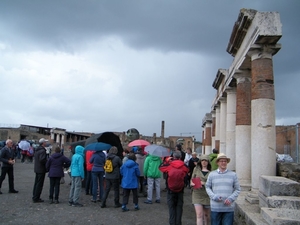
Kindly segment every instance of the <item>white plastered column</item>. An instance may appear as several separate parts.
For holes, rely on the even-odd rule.
[[[228,165],[228,169],[232,170],[236,170],[235,144],[235,139],[236,115],[236,89],[234,88],[228,88],[226,89],[227,97],[227,105],[226,134],[226,156],[230,158],[232,160],[231,161]]]
[[[226,133],[227,115],[227,104],[226,99],[227,98],[223,97],[219,99],[220,101],[220,147],[219,152],[222,153],[226,154]]]
[[[216,114],[216,118],[215,133],[215,148],[217,148],[217,150],[220,150],[220,106],[218,105],[215,106],[216,113],[215,116]]]
[[[257,190],[259,187],[259,178],[261,175],[274,176],[276,175],[276,138],[275,115],[275,100],[271,98],[266,97],[254,98],[252,97],[251,104],[251,160],[252,158],[251,169],[252,173],[251,176],[251,180],[252,188]],[[253,96],[254,91],[253,87],[255,83],[253,80],[258,76],[262,79],[265,79],[266,69],[273,74],[273,69],[270,65],[268,69],[267,66],[260,68],[256,68],[252,66],[252,96]],[[265,51],[261,49],[261,50],[252,51],[249,55],[251,54],[252,65],[254,60],[268,59],[272,60],[272,56],[271,52]]]
[[[241,121],[236,126],[236,141],[235,139],[236,145],[236,172],[239,179],[240,185],[243,187],[251,187],[251,113],[250,109],[251,105],[251,74],[249,70],[243,70],[245,71],[240,71],[234,75],[237,81],[237,90],[240,91],[236,94],[241,94],[241,96],[237,96],[237,101],[243,100],[242,101],[243,108],[238,108],[236,114],[238,119],[241,115]],[[244,96],[249,96],[246,100]],[[239,102],[235,103],[239,105]],[[247,118],[244,117],[247,116]]]

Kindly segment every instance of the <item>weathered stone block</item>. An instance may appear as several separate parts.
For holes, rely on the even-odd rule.
[[[267,197],[265,196],[261,193],[259,193],[259,205],[260,207],[275,208],[282,208],[298,210],[300,209],[300,197],[288,196],[275,196]]]
[[[262,175],[264,176],[260,176],[259,188],[259,192],[260,192],[267,197],[276,195],[277,196],[294,196],[299,197],[300,195],[300,183],[297,182],[283,177],[272,176],[268,176]]]
[[[267,208],[261,208],[261,214],[264,220],[266,220],[268,224],[273,225],[300,225],[300,211],[298,210],[285,209]]]

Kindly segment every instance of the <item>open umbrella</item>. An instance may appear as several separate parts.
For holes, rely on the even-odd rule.
[[[137,140],[135,140],[129,143],[128,146],[128,147],[139,146],[147,146],[151,144],[147,141],[140,139]]]
[[[109,150],[111,147],[111,145],[106,143],[100,142],[94,142],[96,143],[92,143],[86,146],[84,150],[85,151],[100,151]]]
[[[144,151],[149,153],[151,155],[157,156],[161,157],[170,156],[170,153],[167,148],[158,145],[152,144],[153,145],[149,145],[145,147]]]
[[[118,151],[117,155],[122,159],[123,157],[123,148],[120,139],[117,135],[112,132],[102,132],[104,133],[100,133],[92,135],[90,138],[86,139],[85,143],[85,147],[92,143],[101,142],[109,144],[112,146],[113,146],[117,147]]]
[[[19,148],[23,150],[24,151],[29,150],[30,146],[30,144],[27,140],[23,140],[21,141],[20,141],[19,145],[18,143]]]

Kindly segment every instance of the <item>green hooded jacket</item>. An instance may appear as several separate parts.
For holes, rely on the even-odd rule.
[[[148,155],[145,160],[144,165],[144,176],[146,177],[155,178],[159,178],[161,177],[161,173],[159,169],[160,164],[161,166],[162,160],[160,157],[152,155]]]

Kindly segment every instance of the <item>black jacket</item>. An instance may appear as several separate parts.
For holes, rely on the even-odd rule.
[[[43,146],[39,146],[35,151],[34,156],[34,172],[37,173],[46,173],[46,163],[47,161],[46,150]]]
[[[3,162],[2,168],[3,167],[13,167],[13,165],[8,163],[8,160],[13,159],[14,159],[14,151],[6,146],[4,147],[0,150],[0,161]]]

